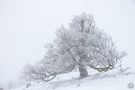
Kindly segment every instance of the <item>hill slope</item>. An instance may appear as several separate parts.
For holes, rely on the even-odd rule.
[[[92,75],[91,75],[88,77],[84,79],[79,79],[75,78],[79,74],[75,73],[68,73],[70,74],[62,75],[58,76],[55,80],[45,83],[30,83],[32,84],[29,88],[23,87],[18,88],[14,89],[11,90],[128,90],[132,89],[130,90],[135,90],[134,86],[133,86],[135,83],[135,74],[123,75],[124,74],[120,75],[115,73],[116,74],[108,73],[100,73]]]

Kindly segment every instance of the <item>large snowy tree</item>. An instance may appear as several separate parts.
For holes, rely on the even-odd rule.
[[[74,17],[69,25],[69,28],[65,28],[64,26],[61,26],[58,30],[56,34],[57,38],[51,43],[47,44],[46,47],[47,51],[44,57],[38,64],[34,65],[27,65],[25,68],[25,75],[29,76],[31,79],[47,81],[51,80],[57,76],[55,75],[57,75],[70,72],[77,68],[80,73],[80,78],[84,78],[88,76],[88,72],[87,71],[88,67],[89,67],[96,70],[100,72],[105,71],[111,70],[115,68],[116,64],[120,64],[121,59],[126,55],[126,53],[117,51],[116,47],[112,39],[108,34],[96,27],[95,22],[92,15],[87,15],[84,13],[79,16],[74,16]]]

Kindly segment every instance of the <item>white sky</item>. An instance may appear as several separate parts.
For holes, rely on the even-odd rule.
[[[99,28],[103,29],[111,35],[116,42],[117,45],[120,50],[126,50],[128,54],[128,55],[125,59],[124,64],[130,66],[135,69],[135,58],[134,54],[135,48],[135,40],[134,42],[135,36],[135,0],[0,0],[0,83],[2,82],[14,80],[18,78],[21,70],[23,66],[27,63],[29,63],[34,62],[39,60],[44,56],[45,52],[44,46],[47,42],[51,42],[52,40],[55,36],[55,31],[58,27],[62,25],[62,24],[67,26],[71,19],[72,19],[73,15],[78,15],[82,12],[93,14],[97,25]]]

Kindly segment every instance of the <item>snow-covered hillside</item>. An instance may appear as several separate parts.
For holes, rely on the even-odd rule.
[[[13,89],[11,90],[128,90],[132,89],[130,90],[135,90],[134,86],[133,86],[135,83],[135,74],[124,75],[122,74],[120,75],[119,73],[115,73],[115,74],[111,72],[110,73],[106,72],[108,73],[103,73],[93,74],[88,77],[84,79],[77,79],[77,77],[78,73],[73,72],[68,74],[63,75],[59,75],[55,80],[45,83],[31,83],[31,86],[29,88],[25,88],[27,87],[25,86],[19,88]]]

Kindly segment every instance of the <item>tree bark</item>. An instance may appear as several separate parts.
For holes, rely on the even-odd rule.
[[[87,67],[86,69],[85,65],[79,65],[80,78],[80,79],[84,78],[88,76]]]

